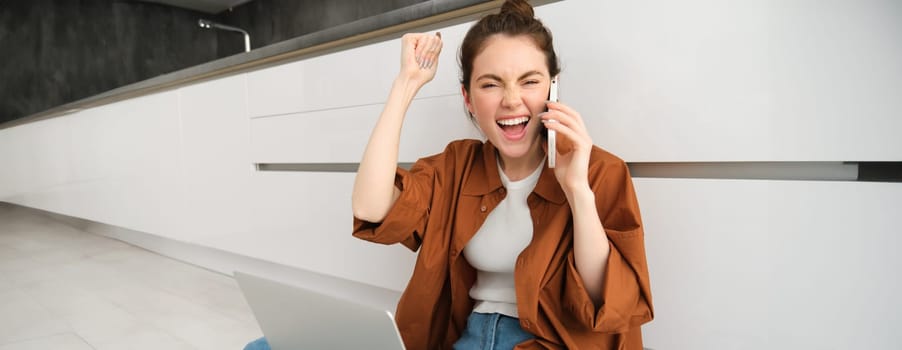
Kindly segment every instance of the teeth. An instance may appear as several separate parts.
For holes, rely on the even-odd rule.
[[[497,123],[501,125],[507,126],[511,126],[523,123],[528,122],[529,118],[524,116],[525,117],[514,118],[502,120],[498,121]]]

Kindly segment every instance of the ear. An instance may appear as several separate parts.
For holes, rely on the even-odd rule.
[[[462,83],[461,87],[461,91],[463,98],[464,102],[468,112],[472,115],[473,113],[473,109],[471,103],[470,97],[467,92],[465,87]]]

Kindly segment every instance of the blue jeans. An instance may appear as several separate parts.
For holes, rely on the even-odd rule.
[[[269,344],[266,340],[265,338],[259,338],[247,344],[244,348],[244,350],[271,350],[271,348]]]
[[[472,312],[468,318],[467,325],[463,335],[454,345],[454,350],[494,350],[511,349],[516,345],[524,341],[535,338],[534,336],[520,328],[519,319],[496,313],[488,314]],[[265,338],[260,338],[247,344],[243,350],[272,350]]]
[[[517,318],[495,313],[488,314],[473,312],[468,318],[466,328],[462,336],[453,346],[455,350],[469,350],[473,349],[488,350],[492,350],[511,349],[518,344],[535,337],[521,328]]]

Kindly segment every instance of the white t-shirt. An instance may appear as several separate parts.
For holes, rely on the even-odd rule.
[[[482,226],[464,248],[463,253],[468,262],[477,270],[477,279],[469,294],[476,302],[473,311],[484,313],[499,313],[513,317],[518,317],[514,279],[514,271],[517,258],[522,251],[530,242],[533,236],[533,223],[527,203],[527,198],[537,183],[544,165],[544,160],[534,172],[522,180],[510,181],[499,166],[499,171],[502,182],[508,194],[488,216]]]

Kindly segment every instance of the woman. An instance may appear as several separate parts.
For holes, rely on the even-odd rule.
[[[397,168],[399,137],[405,113],[418,90],[434,77],[442,45],[440,34],[406,34],[402,40],[401,69],[363,155],[353,189],[354,237],[385,244],[402,243],[419,254],[413,275],[399,303],[396,319],[408,349],[585,349],[643,349],[639,326],[651,320],[653,314],[640,215],[628,169],[621,159],[594,146],[579,113],[564,104],[547,101],[551,79],[560,72],[549,31],[534,16],[532,6],[522,0],[504,2],[500,13],[484,17],[469,30],[460,49],[461,89],[468,112],[487,140],[460,140],[450,143],[442,153],[418,160],[409,171]],[[544,127],[557,132],[557,150],[546,150]],[[546,152],[556,151],[557,165],[552,169],[545,166]]]

